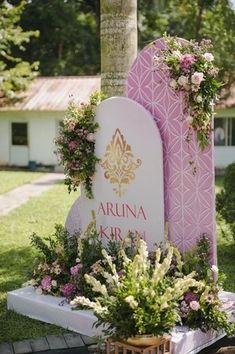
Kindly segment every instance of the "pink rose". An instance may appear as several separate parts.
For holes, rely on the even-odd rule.
[[[199,301],[191,301],[189,305],[192,310],[197,311],[199,310],[200,306],[201,305],[197,302]]]
[[[83,266],[81,263],[78,264],[70,268],[70,274],[72,275],[76,275],[78,272]]]
[[[196,72],[192,75],[191,80],[194,85],[200,85],[203,80],[204,80],[204,76],[202,72]]]

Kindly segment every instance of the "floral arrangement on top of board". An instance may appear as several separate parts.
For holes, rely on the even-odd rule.
[[[70,102],[64,119],[60,125],[59,135],[55,142],[60,162],[64,167],[65,173],[66,174],[65,183],[68,187],[68,191],[71,192],[72,190],[76,191],[80,183],[85,187],[86,196],[89,198],[93,198],[92,189],[92,182],[95,172],[98,159],[95,155],[95,133],[98,128],[98,124],[94,119],[96,106],[106,97],[101,93],[97,92],[91,95],[88,103],[81,103],[78,107],[73,100]]]
[[[148,334],[161,335],[172,330],[175,325],[184,324],[194,329],[199,328],[203,331],[211,329],[217,330],[221,329],[232,335],[235,329],[234,324],[229,322],[227,313],[223,309],[223,304],[219,298],[219,293],[222,287],[222,281],[220,275],[217,280],[218,268],[209,264],[209,255],[210,243],[205,234],[200,237],[194,249],[184,255],[184,261],[177,248],[170,245],[165,247],[157,248],[155,252],[148,252],[146,244],[138,234],[129,233],[125,239],[121,241],[111,239],[104,248],[97,232],[95,217],[83,234],[70,236],[62,226],[56,226],[55,235],[42,239],[34,233],[31,237],[31,242],[40,252],[33,271],[32,278],[26,285],[34,285],[37,294],[48,294],[65,297],[76,309],[87,308],[92,308],[98,318],[97,325],[105,324],[107,334],[120,338],[125,338],[139,334]]]
[[[196,131],[197,141],[202,151],[210,144],[211,133],[212,129],[211,122],[213,114],[213,101],[219,88],[221,87],[221,83],[217,80],[218,68],[213,65],[214,57],[211,52],[212,46],[210,40],[203,39],[200,43],[193,41],[188,41],[177,39],[177,38],[165,35],[164,38],[166,44],[166,48],[160,51],[154,58],[155,65],[165,72],[170,78],[170,87],[179,93],[183,93],[184,105],[184,115],[186,115],[189,129],[186,140],[190,143],[192,130]]]

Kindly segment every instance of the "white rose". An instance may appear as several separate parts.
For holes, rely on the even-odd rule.
[[[188,77],[182,75],[182,76],[179,77],[178,82],[180,85],[184,87],[184,86],[188,84]]]
[[[196,72],[192,75],[191,80],[194,85],[200,85],[201,81],[202,82],[204,78],[204,76],[202,72]]]
[[[204,57],[206,61],[211,62],[215,59],[214,58],[213,54],[209,53],[206,53],[202,56]]]
[[[177,85],[177,84],[176,80],[172,79],[169,84],[171,88],[176,89]]]
[[[55,287],[57,286],[57,281],[56,280],[52,280],[51,283],[52,286]]]
[[[212,265],[211,270],[213,271],[211,272],[218,273],[218,271],[219,271],[217,266],[216,265]]]
[[[40,286],[36,288],[35,293],[38,295],[42,295],[43,292],[41,287]]]
[[[95,135],[93,133],[89,133],[86,138],[88,142],[94,142],[95,140]]]
[[[199,103],[203,102],[202,101],[202,97],[203,96],[199,95],[196,97],[196,101]]]

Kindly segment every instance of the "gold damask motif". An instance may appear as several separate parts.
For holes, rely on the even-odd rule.
[[[103,159],[99,164],[105,169],[104,175],[106,179],[108,179],[111,184],[118,184],[117,188],[113,188],[114,192],[120,197],[124,195],[126,191],[123,187],[124,184],[128,184],[135,179],[135,175],[134,171],[141,165],[142,161],[139,159],[133,160],[134,155],[133,155],[131,147],[126,141],[118,128],[117,128],[112,138],[111,142],[107,145],[105,154]]]

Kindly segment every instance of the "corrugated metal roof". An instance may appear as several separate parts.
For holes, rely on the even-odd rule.
[[[1,107],[1,111],[12,110],[35,111],[65,111],[72,97],[77,102],[83,102],[87,101],[91,93],[100,89],[100,76],[67,76],[65,77],[38,77],[31,83],[27,91],[21,94],[22,100],[10,106]]]

